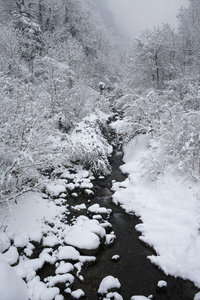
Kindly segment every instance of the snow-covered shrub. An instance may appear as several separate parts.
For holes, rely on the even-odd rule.
[[[179,81],[176,85],[175,81],[172,90],[172,83],[168,90],[159,91],[153,90],[140,94],[126,95],[116,103],[116,107],[120,107],[124,112],[124,120],[118,130],[121,134],[126,133],[124,143],[128,142],[133,137],[139,133],[151,133],[151,139],[149,143],[149,155],[143,160],[144,173],[148,174],[151,178],[155,178],[158,174],[163,173],[168,167],[172,170],[196,179],[200,177],[200,129],[198,105],[199,90],[198,85],[194,83],[188,84]]]
[[[91,115],[85,118],[79,123],[77,125],[73,130],[71,134],[68,149],[68,153],[70,160],[74,162],[83,164],[90,168],[95,174],[103,174],[105,175],[110,173],[110,165],[108,161],[108,157],[112,152],[112,146],[110,146],[108,142],[104,137],[101,131],[100,127],[99,118],[95,115]]]

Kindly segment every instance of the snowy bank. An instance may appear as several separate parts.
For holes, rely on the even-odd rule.
[[[157,254],[148,257],[152,262],[162,268],[166,274],[170,274],[176,277],[178,276],[193,281],[196,286],[200,287],[200,234],[199,227],[200,214],[199,191],[195,183],[181,180],[173,174],[169,172],[157,177],[157,179],[152,181],[141,175],[142,171],[149,149],[149,141],[150,137],[147,135],[139,135],[133,139],[125,146],[124,153],[124,160],[125,164],[121,167],[122,171],[129,174],[128,179],[121,183],[114,183],[113,188],[114,192],[113,201],[120,204],[128,213],[134,213],[141,218],[143,224],[137,224],[136,229],[141,232],[140,239],[154,248]]]
[[[2,260],[0,260],[0,271],[1,269],[0,276],[0,300],[12,300],[17,298],[18,299],[23,300],[27,300],[29,299],[28,294],[28,290],[25,283],[6,262]]]

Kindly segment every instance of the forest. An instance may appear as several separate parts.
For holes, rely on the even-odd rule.
[[[53,187],[45,183],[47,176],[62,173],[65,168],[80,165],[95,176],[106,176],[112,172],[109,159],[113,152],[112,130],[115,130],[115,142],[125,150],[136,137],[148,136],[148,152],[141,159],[140,178],[156,183],[168,173],[182,183],[190,182],[191,187],[199,184],[200,172],[200,1],[190,0],[187,8],[181,7],[178,14],[178,29],[171,28],[170,24],[164,24],[160,27],[146,30],[133,40],[124,37],[115,23],[114,17],[110,11],[107,0],[0,0],[0,105],[1,109],[0,124],[0,191],[1,221],[8,216],[5,208],[17,203],[21,196],[31,192],[42,193],[48,185],[49,190]],[[108,128],[108,120],[117,114],[121,115],[112,128]],[[190,279],[200,288],[200,284],[196,277],[191,279],[189,275],[183,275],[183,279]],[[0,228],[4,235],[7,226],[3,221]],[[200,192],[195,189],[196,198],[199,199]],[[33,298],[35,300],[55,298]],[[199,215],[199,201],[196,207]],[[138,231],[143,232],[143,228],[138,227]],[[2,246],[1,252],[8,250]],[[114,188],[117,197],[118,190]],[[124,169],[125,174],[130,172]]]
[[[163,27],[145,31],[133,42],[123,43],[106,8],[106,1],[101,1],[101,5],[94,1],[59,1],[17,1],[2,1],[1,10],[1,137],[0,155],[1,159],[1,196],[3,201],[24,189],[37,183],[42,169],[61,164],[75,154],[69,154],[70,141],[65,145],[66,149],[54,149],[50,136],[62,139],[63,131],[59,130],[59,126],[69,132],[77,123],[94,110],[98,102],[106,112],[108,104],[100,100],[98,84],[102,80],[114,90],[116,106],[124,111],[127,126],[123,126],[122,135],[125,143],[139,132],[152,132],[153,138],[152,154],[145,166],[147,172],[160,173],[169,167],[198,181],[200,175],[199,102],[199,77],[200,73],[199,54],[200,33],[199,28],[199,1],[191,1],[189,8],[179,10],[179,27],[177,32],[166,23]]]

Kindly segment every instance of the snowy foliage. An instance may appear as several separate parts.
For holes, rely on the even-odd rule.
[[[114,71],[109,57],[115,58],[113,45],[118,42],[118,37],[113,34],[114,30],[112,21],[106,23],[102,14],[106,4],[97,5],[90,0],[78,1],[66,1],[65,6],[62,0],[56,1],[31,1],[26,0],[13,3],[4,3],[1,13],[2,19],[0,39],[1,43],[0,50],[1,55],[0,90],[1,112],[0,125],[2,129],[0,135],[0,171],[1,201],[5,201],[30,189],[37,188],[41,175],[41,171],[67,164],[70,160],[85,163],[97,173],[108,173],[109,165],[107,158],[111,150],[102,136],[98,148],[92,147],[92,136],[90,142],[82,142],[79,146],[76,140],[70,139],[70,134],[79,127],[78,123],[90,114],[99,111],[110,113],[109,104],[105,96],[99,94],[98,83],[106,72],[106,82],[110,82],[110,78]],[[83,132],[88,135],[93,134],[95,140],[102,135],[98,122]]]
[[[148,133],[152,136],[149,145],[150,149],[149,156],[145,158],[144,165],[144,171],[148,174],[154,176],[164,172],[167,168],[171,169],[196,180],[200,177],[200,164],[199,153],[200,149],[199,122],[198,100],[199,94],[199,88],[196,80],[186,86],[185,80],[169,82],[169,87],[164,91],[149,90],[146,92],[126,95],[117,101],[116,107],[123,109],[126,123],[116,124],[118,131],[124,138],[124,142],[128,141],[139,133]],[[180,88],[181,84],[184,87]]]
[[[106,175],[110,173],[110,165],[108,161],[108,157],[112,152],[112,146],[109,145],[108,142],[103,135],[101,123],[101,121],[94,115],[92,115],[88,118],[86,118],[80,123],[76,126],[71,134],[69,146],[68,151],[70,160],[74,162],[78,162],[87,166],[96,174],[101,174]]]

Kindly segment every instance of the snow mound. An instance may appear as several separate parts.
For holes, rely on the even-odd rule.
[[[57,196],[58,196],[62,193],[66,192],[66,188],[64,184],[57,183],[55,182],[50,182],[52,183],[48,183],[46,186],[46,189],[49,194],[56,197]]]
[[[62,262],[61,263],[57,268],[55,272],[57,274],[63,274],[71,272],[74,270],[74,266],[70,263],[66,263]]]
[[[98,293],[101,294],[107,294],[110,290],[115,289],[120,289],[121,285],[118,279],[110,275],[108,276],[106,276],[101,282],[99,286]]]
[[[19,254],[16,247],[12,246],[5,252],[6,253],[0,254],[0,259],[4,260],[5,261],[10,265],[12,265],[16,263],[19,257]]]
[[[58,275],[50,277],[49,279],[48,286],[51,287],[52,287],[59,283],[68,283],[68,285],[71,285],[74,281],[74,276],[71,274],[67,273],[67,274]]]
[[[64,246],[59,248],[58,257],[59,260],[78,260],[78,259],[80,255],[80,254],[74,247],[70,246]]]
[[[0,259],[0,271],[1,269],[0,276],[0,300],[11,300],[16,299],[16,295],[18,299],[23,300],[27,300],[29,299],[28,295],[28,291],[25,283],[6,262]]]
[[[48,232],[49,228],[48,222],[52,223],[53,220],[55,223],[59,216],[61,216],[65,209],[64,207],[59,207],[52,201],[47,200],[42,198],[41,194],[32,192],[30,192],[18,198],[18,203],[13,203],[11,207],[11,211],[7,219],[7,224],[6,233],[8,237],[12,239],[18,244],[25,246],[28,239],[33,241],[40,242],[42,238],[42,232]],[[0,222],[4,221],[0,217]]]
[[[65,237],[65,242],[70,245],[78,248],[79,249],[93,250],[98,248],[100,244],[100,242],[99,237],[95,234],[85,229],[82,228],[78,229],[72,229]]]
[[[59,240],[58,237],[57,237],[54,235],[49,235],[51,236],[43,237],[43,245],[45,246],[54,247],[54,246],[59,244]]]
[[[111,209],[108,209],[104,207],[100,207],[100,205],[98,204],[94,204],[92,205],[88,208],[88,210],[89,212],[97,214],[109,214],[111,213]]]
[[[76,290],[71,293],[71,296],[76,299],[78,299],[84,296],[85,296],[85,294],[83,290],[79,289]]]
[[[116,292],[111,292],[106,295],[106,298],[103,299],[106,299],[119,300],[123,300],[122,296],[118,293]]]
[[[157,287],[162,288],[163,287],[167,287],[167,282],[163,280],[160,280],[157,285]]]

